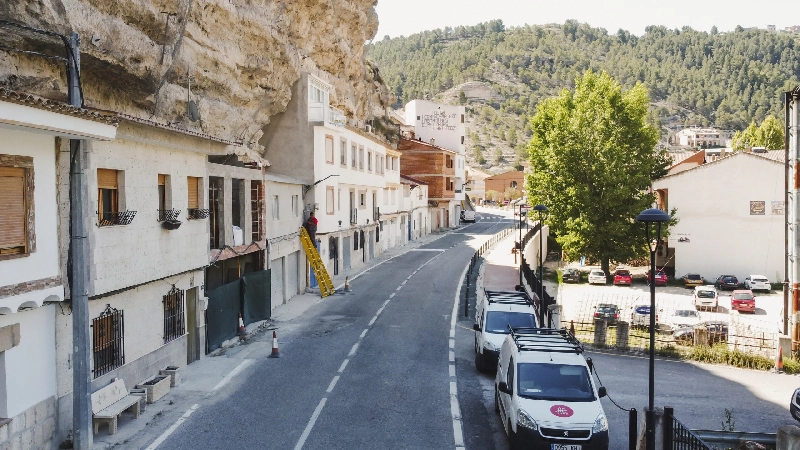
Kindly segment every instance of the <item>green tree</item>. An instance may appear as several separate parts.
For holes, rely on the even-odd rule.
[[[493,155],[494,162],[497,164],[501,163],[503,160],[503,154],[501,149],[500,148],[496,148]]]
[[[575,80],[575,90],[563,89],[558,97],[548,99],[539,104],[536,115],[531,119],[533,134],[529,147],[532,174],[526,180],[530,204],[545,204],[550,210],[548,221],[557,241],[570,258],[582,255],[601,261],[602,268],[607,271],[611,259],[622,261],[644,254],[645,248],[642,225],[634,220],[637,214],[650,206],[654,199],[650,191],[652,174],[665,170],[665,160],[654,148],[658,138],[658,130],[648,123],[647,114],[650,102],[646,89],[640,83],[626,92],[610,75],[589,70]]]
[[[756,140],[760,146],[766,147],[769,150],[784,149],[784,124],[771,115],[768,115],[759,127],[756,133]]]
[[[463,105],[466,104],[467,100],[467,98],[463,90],[459,91],[459,96],[458,98],[459,104]]]
[[[505,190],[504,195],[505,199],[510,200],[516,200],[520,198],[521,198],[522,194],[518,189],[509,187]]]
[[[753,146],[758,146],[757,140],[757,134],[758,128],[754,120],[745,130],[736,132],[732,139],[732,149],[740,151]]]

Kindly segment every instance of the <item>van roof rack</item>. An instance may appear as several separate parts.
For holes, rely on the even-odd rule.
[[[507,326],[518,350],[523,351],[533,351],[567,353],[583,353],[584,349],[583,344],[564,328],[560,329],[544,328],[518,327]]]
[[[487,298],[488,303],[511,304],[530,305],[534,305],[533,300],[524,292],[510,291],[506,291],[484,290],[486,300]]]

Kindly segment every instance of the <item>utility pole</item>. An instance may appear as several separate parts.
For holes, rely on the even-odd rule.
[[[789,136],[789,168],[793,180],[791,200],[792,206],[789,212],[791,235],[791,266],[790,277],[791,283],[793,325],[791,330],[792,350],[796,350],[798,341],[800,337],[800,330],[798,326],[798,312],[800,312],[800,259],[800,230],[798,226],[800,219],[800,202],[798,198],[800,194],[800,135],[799,131],[800,127],[800,86],[791,91],[791,105],[789,110],[790,118],[790,126],[787,132]],[[788,315],[788,309],[785,309],[784,313]]]
[[[86,225],[86,188],[84,142],[78,139],[70,139],[70,234],[68,274],[72,309],[73,331],[73,448],[77,450],[90,450],[93,445],[93,436],[91,422],[91,375],[89,353],[90,342],[89,334],[88,287],[88,264],[89,246]],[[80,36],[73,32],[70,36],[68,60],[68,94],[70,104],[75,107],[82,108],[82,95],[79,76],[80,72]]]

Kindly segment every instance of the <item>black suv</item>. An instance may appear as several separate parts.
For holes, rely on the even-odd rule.
[[[736,290],[739,286],[739,282],[736,276],[730,275],[720,275],[715,282],[714,286],[718,289],[723,290],[725,289],[730,290]]]
[[[580,277],[581,275],[578,269],[571,268],[563,269],[562,276],[562,282],[573,282],[577,283],[580,282]]]
[[[608,326],[615,326],[619,318],[619,309],[616,305],[612,304],[599,304],[596,308],[594,315],[594,319],[596,320],[600,319],[606,322]]]

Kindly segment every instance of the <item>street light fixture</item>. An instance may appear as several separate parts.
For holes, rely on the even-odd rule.
[[[543,242],[542,238],[543,232],[543,218],[549,211],[547,207],[541,203],[533,207],[533,210],[538,213],[539,223],[539,274],[538,278],[540,286],[539,299],[540,299],[539,314],[539,326],[544,328],[544,306],[545,308],[544,299],[543,270]]]
[[[649,354],[649,378],[648,409],[646,413],[646,450],[655,450],[654,392],[654,370],[655,348],[655,317],[656,313],[655,294],[655,260],[657,245],[661,235],[663,223],[668,222],[671,218],[669,214],[657,208],[653,208],[642,211],[636,218],[636,221],[641,222],[645,224],[646,237],[650,248],[650,301]],[[651,223],[656,224],[655,230],[651,231]]]

